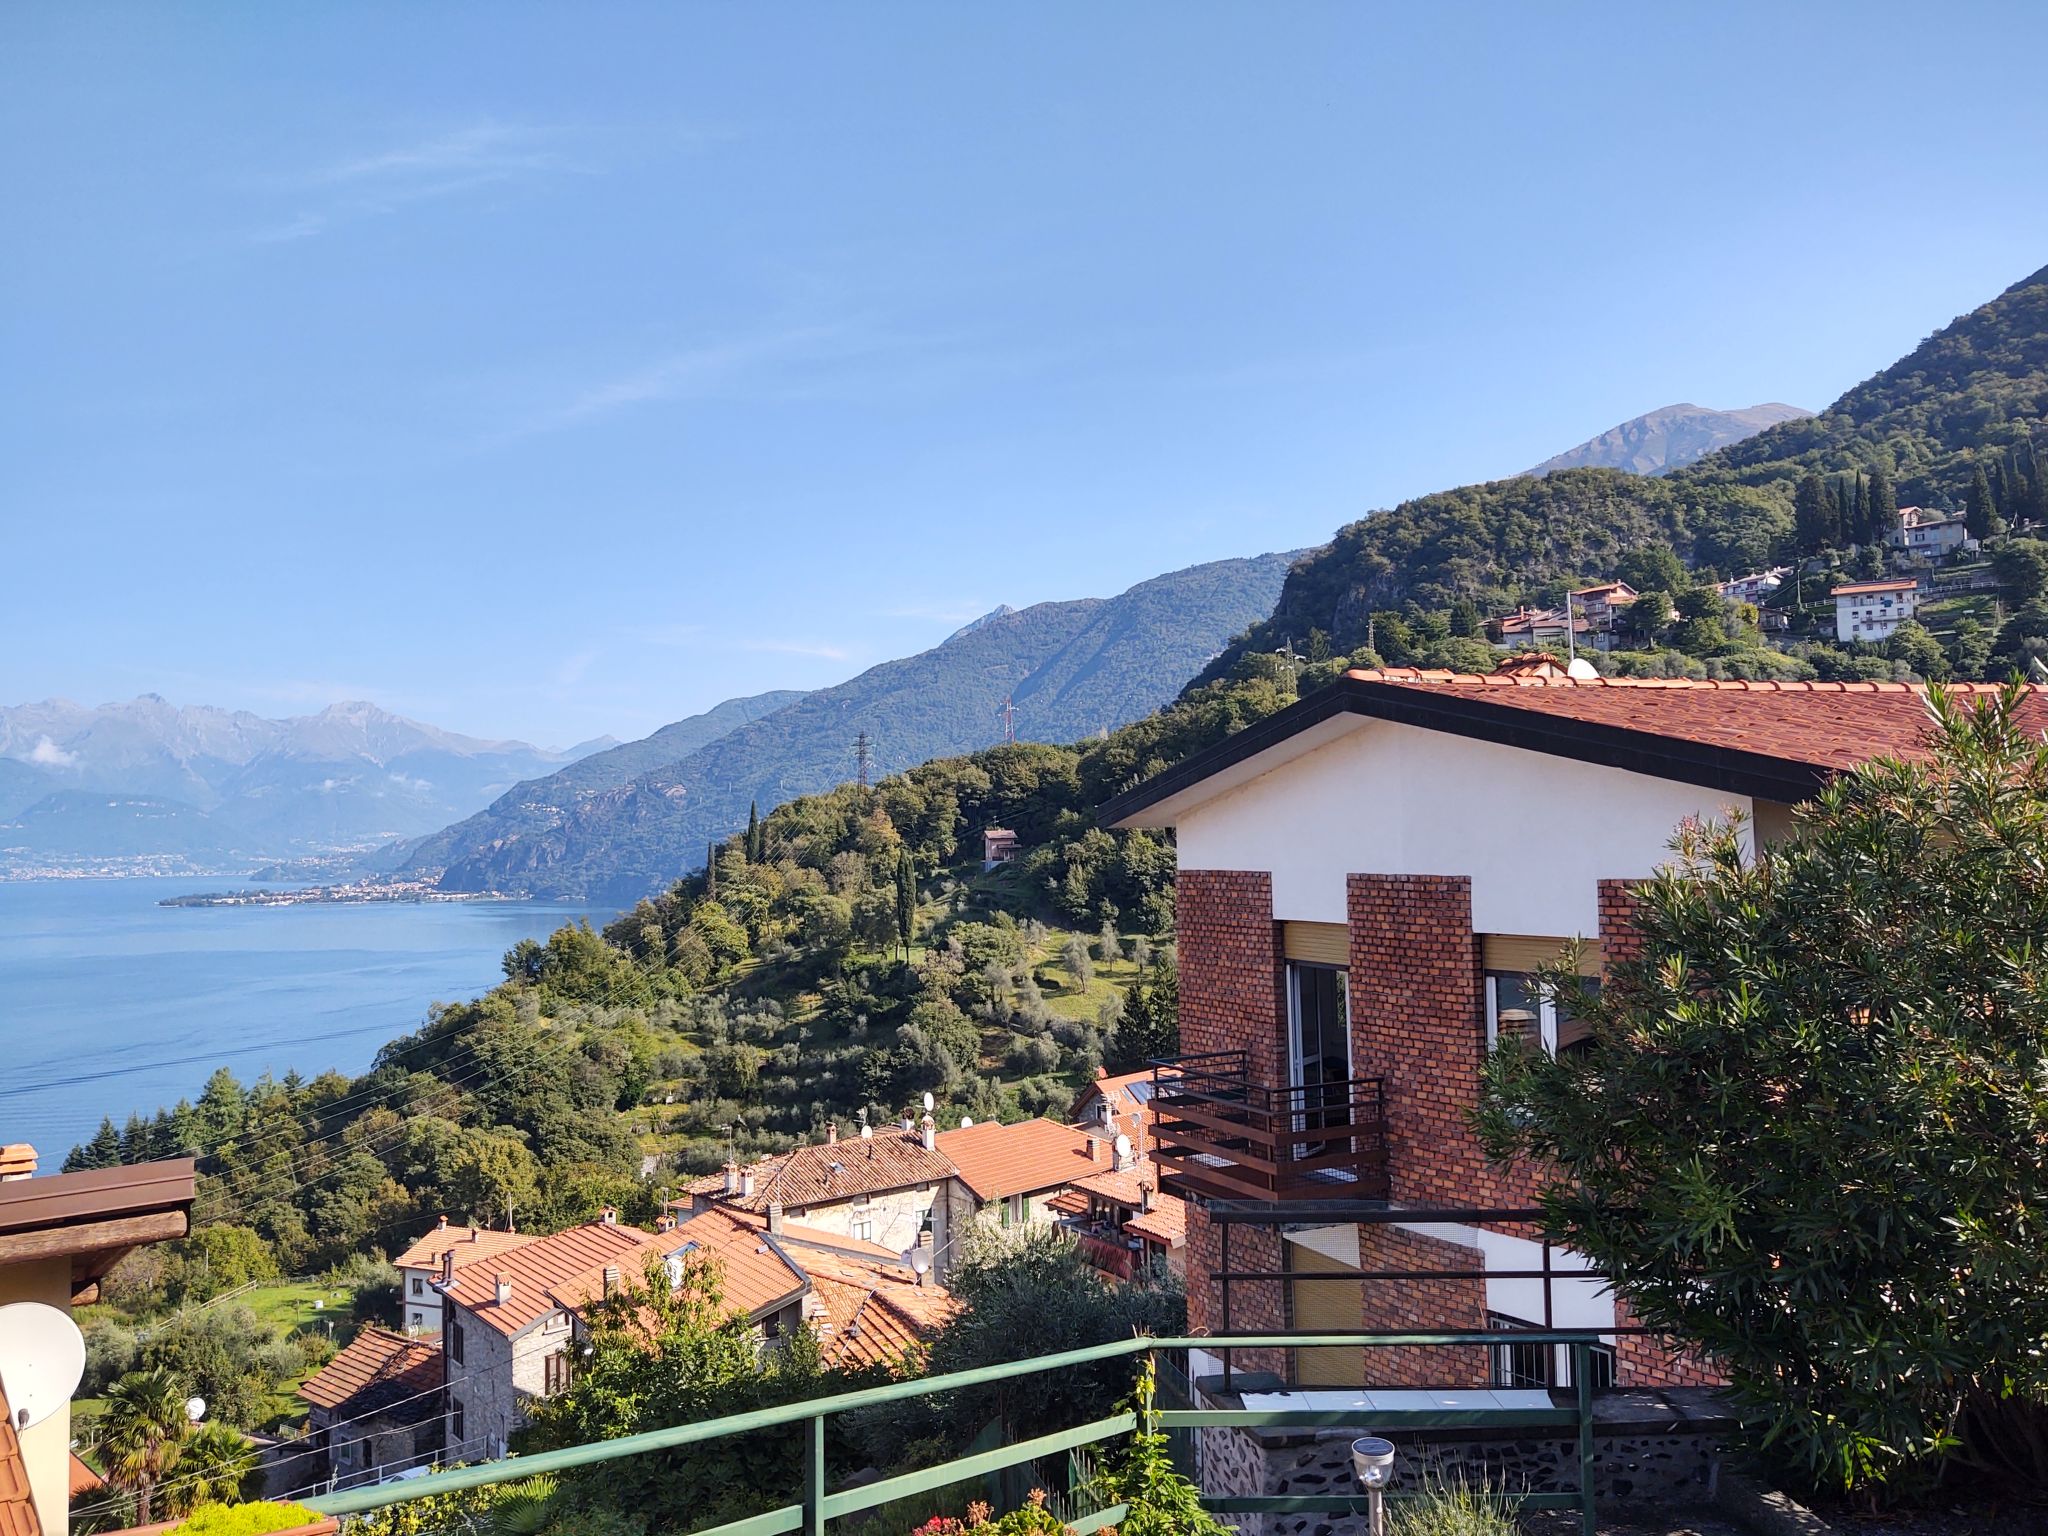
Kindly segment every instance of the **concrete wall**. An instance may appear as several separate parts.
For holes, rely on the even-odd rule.
[[[932,1183],[874,1195],[865,1201],[853,1200],[785,1209],[789,1222],[847,1236],[855,1236],[856,1223],[865,1221],[873,1225],[867,1239],[899,1253],[916,1246],[926,1213],[933,1215],[933,1247],[944,1250],[949,1244],[952,1200],[948,1189],[955,1181],[946,1178]]]
[[[20,1448],[45,1536],[64,1536],[68,1529],[69,1481],[70,1405],[66,1402],[42,1422],[19,1432]],[[39,1302],[70,1314],[71,1258],[67,1256],[0,1266],[0,1303]]]
[[[402,1299],[401,1316],[401,1331],[411,1331],[425,1338],[438,1335],[441,1329],[442,1313],[442,1298],[434,1284],[440,1273],[438,1269],[413,1268],[400,1270]]]
[[[1384,721],[1364,721],[1317,749],[1184,814],[1176,829],[1180,871],[1271,871],[1271,916],[1284,920],[1346,922],[1346,877],[1354,872],[1461,875],[1471,878],[1473,928],[1482,933],[1592,936],[1598,932],[1595,885],[1603,877],[1641,878],[1669,859],[1668,841],[1685,817],[1722,817],[1731,806],[1750,811],[1746,798],[1582,762]]]

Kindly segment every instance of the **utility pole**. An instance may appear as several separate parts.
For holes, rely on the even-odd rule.
[[[1566,619],[1566,633],[1568,653],[1568,664],[1576,661],[1575,629],[1573,611],[1573,595],[1569,590],[1566,595],[1565,613]]]
[[[1299,661],[1292,645],[1291,636],[1289,636],[1282,647],[1275,650],[1273,654],[1284,657],[1289,669],[1290,689],[1298,692],[1298,669]]]
[[[1015,744],[1014,725],[1013,695],[1006,697],[999,711],[1002,718],[1005,744]]]
[[[867,732],[863,730],[857,734],[855,746],[857,765],[858,782],[863,793],[871,787],[871,742]]]

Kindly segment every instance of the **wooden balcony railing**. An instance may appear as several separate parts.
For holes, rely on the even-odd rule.
[[[1154,1155],[1169,1193],[1205,1198],[1282,1202],[1307,1200],[1388,1199],[1388,1164],[1383,1079],[1363,1078],[1273,1089],[1252,1080],[1248,1052],[1228,1051],[1160,1059],[1154,1062]]]

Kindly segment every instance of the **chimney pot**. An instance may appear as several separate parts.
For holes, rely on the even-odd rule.
[[[767,1204],[766,1218],[767,1232],[778,1235],[783,1232],[783,1207],[780,1201],[772,1201]]]
[[[607,1299],[614,1296],[619,1292],[621,1281],[621,1270],[616,1266],[606,1266],[603,1271],[603,1294]]]
[[[724,1167],[724,1192],[728,1197],[738,1192],[740,1181],[740,1171],[738,1165],[734,1162],[729,1160]]]
[[[599,1216],[600,1223],[607,1226],[617,1226],[617,1210],[608,1205],[601,1209]]]
[[[838,1139],[838,1133],[836,1121],[828,1121],[826,1127],[825,1141],[826,1145],[835,1145]]]
[[[453,1284],[455,1265],[455,1251],[452,1246],[442,1251],[441,1278],[443,1286]]]
[[[1096,1137],[1088,1137],[1089,1153],[1091,1163],[1100,1163],[1101,1141]]]
[[[751,1198],[755,1191],[755,1176],[751,1167],[740,1171],[740,1188],[739,1193],[741,1198]]]
[[[932,1114],[928,1112],[923,1116],[921,1123],[921,1141],[925,1150],[933,1152],[936,1148],[936,1122]]]
[[[440,1214],[437,1219],[437,1231],[445,1230],[448,1225],[448,1219],[446,1214]]]
[[[497,1305],[507,1305],[512,1297],[513,1289],[511,1281],[502,1274],[498,1274],[495,1279],[495,1293]]]

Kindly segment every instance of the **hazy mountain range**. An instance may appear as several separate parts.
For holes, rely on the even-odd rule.
[[[844,683],[803,696],[626,779],[613,778],[615,765],[642,762],[665,736],[676,742],[762,709],[763,699],[740,699],[508,794],[480,814],[418,844],[406,868],[417,875],[440,871],[445,890],[519,889],[546,896],[629,903],[701,864],[707,843],[744,825],[750,804],[768,806],[855,778],[857,737],[866,732],[875,776],[1001,741],[1006,698],[1018,739],[1069,743],[1156,710],[1236,633],[1270,613],[1293,555],[1271,554],[1202,565],[1151,579],[1113,598],[1052,602],[984,615],[929,651],[876,666]]]
[[[1766,403],[1735,411],[1714,410],[1682,402],[1638,416],[1534,467],[1526,473],[1539,476],[1569,468],[1608,468],[1653,476],[1690,464],[1719,449],[1751,437],[1780,422],[1811,417],[1812,411],[1781,403]]]
[[[551,751],[520,742],[479,740],[409,720],[364,702],[339,703],[312,715],[277,720],[203,706],[180,707],[152,693],[127,702],[89,707],[58,699],[0,709],[0,861],[13,865],[172,853],[198,863],[279,856],[418,836],[486,804],[521,779],[556,770],[589,748]]]

